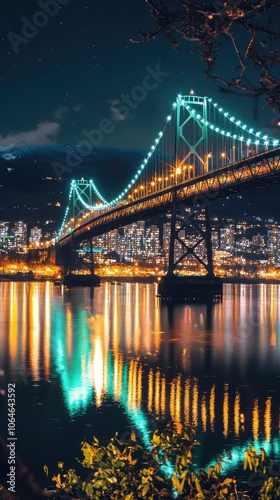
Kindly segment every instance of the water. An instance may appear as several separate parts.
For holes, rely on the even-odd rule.
[[[44,486],[50,482],[41,471],[45,463],[54,473],[56,460],[64,460],[68,466],[75,466],[75,457],[80,456],[79,447],[81,441],[95,435],[104,443],[118,431],[123,438],[128,437],[131,427],[147,444],[151,432],[171,417],[179,430],[183,422],[195,425],[201,446],[196,450],[195,463],[197,467],[206,466],[227,451],[232,451],[233,459],[225,463],[225,472],[235,473],[241,463],[246,445],[263,446],[272,457],[279,456],[280,315],[279,310],[280,289],[278,285],[224,285],[224,301],[218,304],[162,305],[156,297],[156,284],[123,283],[118,286],[105,283],[92,294],[87,288],[69,290],[46,283],[0,283],[0,366],[6,373],[0,377],[0,388],[6,390],[8,383],[16,383],[16,417],[17,451]],[[1,434],[7,438],[7,399],[3,394],[0,398],[0,415]]]

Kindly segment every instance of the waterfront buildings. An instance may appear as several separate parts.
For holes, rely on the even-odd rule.
[[[258,266],[264,264],[280,267],[280,223],[271,219],[265,219],[258,217],[240,219],[212,217],[212,242],[215,265],[222,267],[236,265],[241,269],[248,263],[254,263]],[[114,262],[126,264],[135,262],[167,268],[169,255],[169,245],[171,228],[169,217],[165,216],[146,221],[139,221],[93,238],[93,246],[96,252],[95,259],[97,263],[105,262],[109,264]],[[29,226],[20,219],[13,224],[8,221],[0,221],[0,251],[7,253],[11,251],[27,252],[28,247],[34,248],[45,245],[46,239],[50,240],[55,236],[46,231],[48,227],[44,228],[39,225]],[[179,239],[175,243],[175,260],[179,260],[186,246],[193,246],[196,241],[197,236],[195,232],[188,234],[178,224],[176,228]],[[181,267],[187,266],[196,270],[197,264],[196,260],[190,255],[187,260],[182,261]],[[195,251],[199,257],[204,258],[205,250],[203,245],[198,245]]]

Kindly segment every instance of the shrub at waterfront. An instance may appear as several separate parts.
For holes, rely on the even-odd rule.
[[[65,470],[63,462],[58,462],[59,473],[53,477],[56,487],[56,492],[52,494],[51,499],[81,498],[107,500],[135,500],[141,498],[154,500],[161,499],[182,499],[189,500],[194,499],[201,500],[216,499],[245,500],[251,498],[265,500],[272,500],[280,498],[280,479],[275,473],[275,463],[267,457],[264,450],[257,451],[252,447],[247,449],[244,459],[244,469],[248,469],[254,473],[258,481],[250,481],[258,486],[240,486],[234,478],[221,478],[222,462],[218,462],[215,466],[195,473],[192,466],[193,449],[199,444],[196,440],[195,431],[192,427],[184,427],[179,434],[170,422],[162,432],[155,431],[152,437],[149,449],[143,446],[132,431],[130,439],[124,442],[116,434],[105,447],[94,436],[91,444],[83,441],[81,448],[83,459],[78,461],[86,470],[84,477],[78,476],[74,469]],[[45,465],[44,470],[48,474],[48,469]]]

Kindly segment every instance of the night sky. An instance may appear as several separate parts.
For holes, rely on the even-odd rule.
[[[179,53],[175,52],[167,41],[160,38],[147,44],[129,42],[131,38],[140,39],[137,30],[153,29],[152,18],[148,7],[144,0],[105,0],[101,1],[77,0],[10,0],[1,7],[0,26],[1,59],[0,80],[1,110],[0,119],[0,146],[15,145],[24,143],[39,144],[79,144],[86,139],[85,132],[100,128],[100,123],[107,119],[113,120],[110,131],[98,136],[96,146],[103,148],[123,148],[147,150],[162,127],[178,93],[187,93],[194,87],[196,94],[210,96],[247,123],[262,130],[267,129],[275,116],[274,109],[264,110],[261,98],[259,104],[258,123],[254,122],[253,100],[220,93],[216,85],[203,76],[204,68],[197,53],[191,55],[190,50],[195,47],[183,42]],[[144,81],[150,82],[144,98],[133,106],[128,106],[129,112],[124,112],[116,104],[142,86]],[[232,56],[232,49],[225,41],[218,68],[225,67],[224,61]],[[153,76],[155,72],[159,75],[156,80]]]
[[[138,39],[137,29],[153,28],[151,13],[144,0],[104,0],[100,2],[85,0],[10,0],[2,5],[0,22],[1,62],[0,93],[1,97],[0,144],[8,144],[24,140],[40,143],[76,144],[84,139],[83,130],[90,130],[99,126],[100,120],[111,117],[116,125],[113,131],[103,137],[100,146],[148,148],[164,122],[177,93],[187,93],[193,87],[197,94],[213,96],[225,107],[240,111],[240,118],[247,122],[253,121],[251,100],[219,94],[216,86],[203,76],[203,69],[198,53],[190,55],[191,46],[183,42],[179,55],[170,47],[169,42],[160,38],[147,44],[132,44],[130,38]],[[157,66],[166,74],[156,88],[147,91],[147,96],[126,116],[116,110],[115,101],[132,92],[133,87],[142,85],[148,66],[154,71]],[[266,127],[273,116],[273,109],[259,115],[259,127]],[[231,53],[230,46],[225,43],[224,56]],[[43,6],[52,10],[52,17],[44,12]],[[34,23],[45,25],[37,29]]]

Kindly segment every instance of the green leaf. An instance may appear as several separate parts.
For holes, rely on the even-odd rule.
[[[260,449],[261,453],[261,461],[263,462],[266,458],[266,453],[264,449],[262,448]]]
[[[150,486],[151,485],[147,484],[143,487],[141,494],[142,497],[145,497],[147,494],[150,488]]]
[[[61,476],[59,473],[57,476],[53,476],[52,480],[56,483],[56,487],[59,488],[63,487],[62,486],[61,480]]]
[[[43,469],[44,471],[47,476],[48,476],[49,472],[49,470],[46,464],[45,466],[44,464]]]
[[[171,480],[174,487],[180,495],[181,494],[182,494],[184,488],[185,482],[185,478],[181,479],[183,480],[181,482],[178,477],[174,475],[172,475]]]
[[[199,493],[203,492],[202,491],[202,490],[199,479],[197,478],[196,477],[195,482],[196,488]]]
[[[179,491],[180,486],[180,482],[178,478],[176,478],[178,477],[174,475],[173,474],[171,478],[172,484],[177,491]]]
[[[161,440],[159,436],[158,435],[158,431],[155,431],[152,437],[152,441],[151,439],[152,444],[156,446],[160,444]]]
[[[228,484],[228,485],[231,484],[235,484],[236,482],[237,481],[231,478],[227,478],[222,482],[222,486]]]
[[[157,481],[162,482],[164,483],[165,481],[163,478],[157,475],[154,476],[154,477]]]

